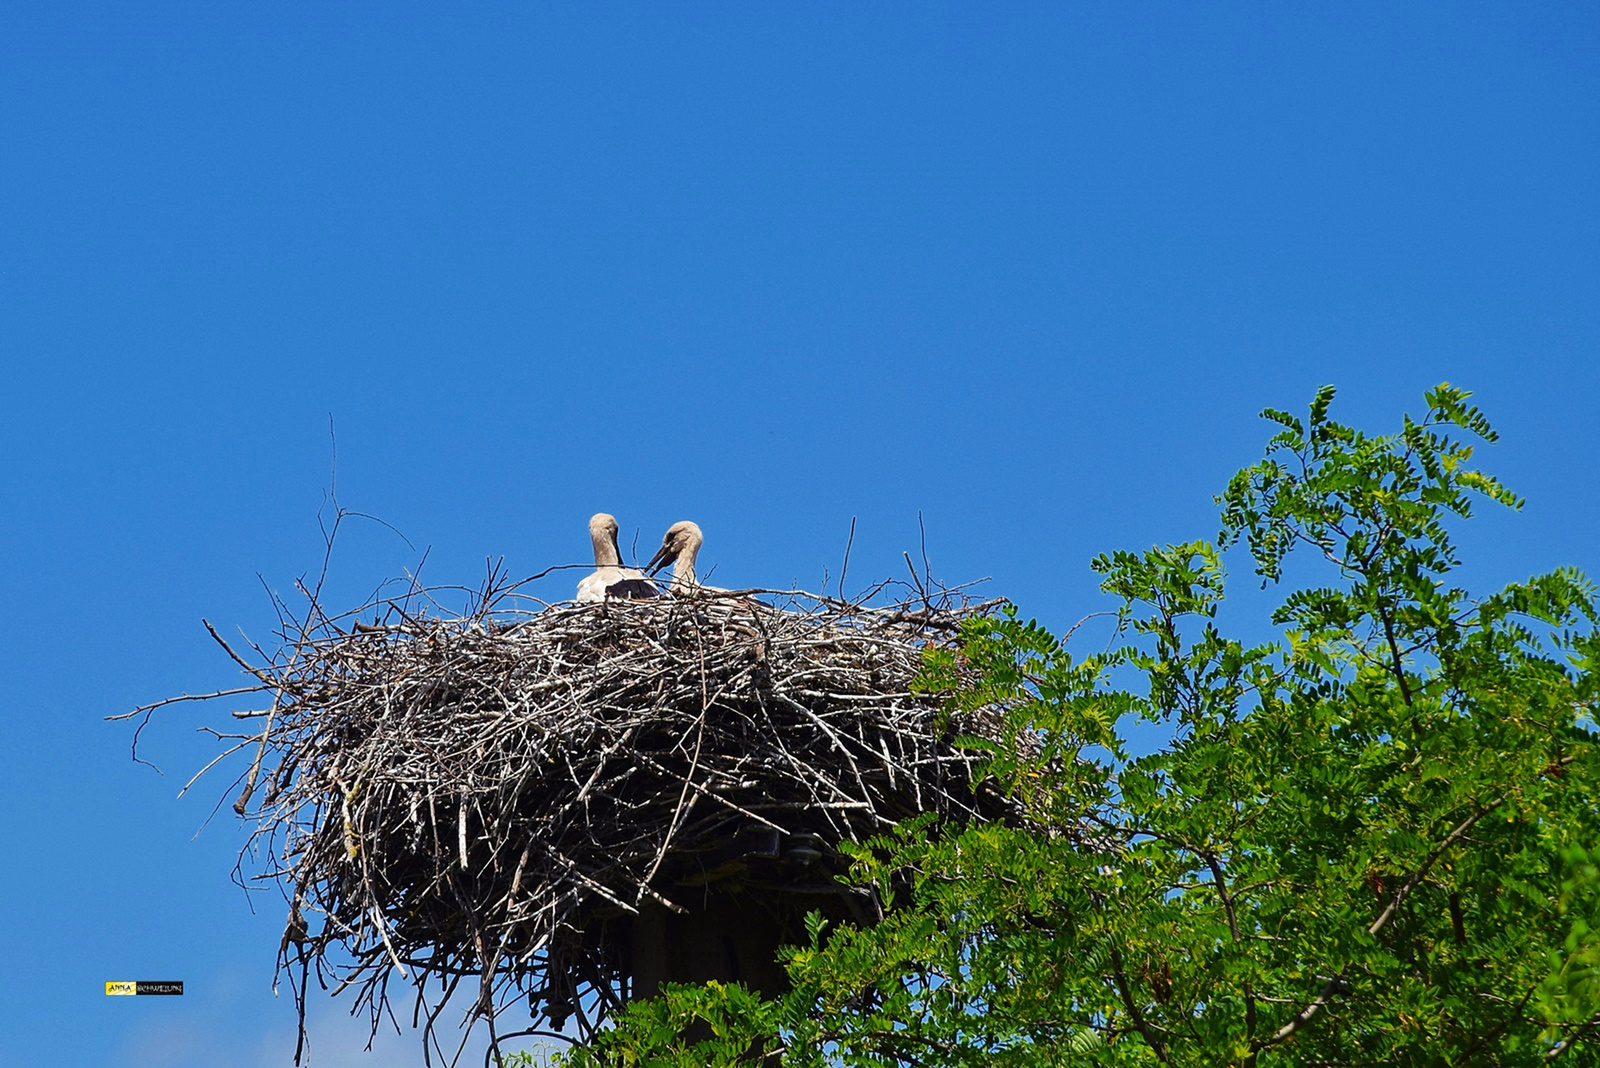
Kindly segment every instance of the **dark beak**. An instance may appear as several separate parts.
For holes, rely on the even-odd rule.
[[[646,574],[653,575],[675,561],[677,552],[670,543],[665,543],[656,553],[644,567]]]

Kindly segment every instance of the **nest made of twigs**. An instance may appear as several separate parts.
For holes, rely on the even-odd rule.
[[[305,627],[266,665],[243,663],[275,698],[266,722],[247,740],[257,759],[237,808],[257,821],[251,844],[292,900],[283,949],[303,1012],[308,975],[354,989],[376,1024],[397,974],[417,985],[417,1012],[430,1028],[439,1010],[425,1007],[424,981],[436,979],[445,1000],[464,979],[488,1017],[515,995],[557,1023],[574,1010],[588,1033],[627,996],[625,948],[603,936],[606,924],[650,907],[680,910],[710,883],[763,879],[766,892],[829,886],[841,840],[861,840],[919,812],[955,819],[993,818],[1005,803],[972,790],[973,753],[954,743],[959,734],[993,734],[982,722],[948,722],[936,697],[913,688],[925,647],[952,639],[966,608],[874,609],[797,594],[778,607],[746,594],[555,605],[512,621],[480,609],[460,618],[389,613],[390,623]]]

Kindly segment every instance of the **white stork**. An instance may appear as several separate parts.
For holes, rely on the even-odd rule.
[[[646,565],[646,571],[652,576],[671,563],[673,569],[669,592],[680,596],[700,591],[724,592],[698,582],[695,571],[695,560],[704,540],[700,528],[693,521],[682,521],[672,525],[665,534],[662,546]]]
[[[656,596],[655,586],[640,570],[622,567],[618,542],[618,522],[611,514],[598,513],[589,520],[589,529],[594,551],[596,570],[578,583],[576,600],[580,602],[600,602],[607,598],[642,599]]]

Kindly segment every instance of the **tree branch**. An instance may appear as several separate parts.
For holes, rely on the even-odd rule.
[[[1434,865],[1448,849],[1465,837],[1474,825],[1505,801],[1508,795],[1502,794],[1483,806],[1456,827],[1433,849],[1425,860],[1397,891],[1391,901],[1367,929],[1367,935],[1375,935],[1392,921],[1409,895],[1424,879]],[[1265,1048],[1285,1041],[1312,1020],[1345,986],[1346,969],[1330,979],[1312,1001],[1270,1037],[1258,1044],[1252,1044],[1255,1049]]]
[[[1125,968],[1119,949],[1112,945],[1111,956],[1117,988],[1125,1007],[1133,1020],[1138,1031],[1161,1063],[1166,1064],[1170,1062],[1164,1046],[1154,1034],[1154,1029],[1144,1017],[1136,1005],[1127,982]]]
[[[1236,946],[1242,946],[1243,941],[1237,918],[1234,902],[1227,888],[1225,877],[1218,858],[1208,850],[1196,850],[1211,871],[1214,886],[1226,912],[1233,941]],[[1257,1026],[1257,1012],[1253,984],[1247,979],[1244,983],[1243,991],[1245,1004],[1247,1038],[1253,1045]],[[1253,1049],[1246,1063],[1252,1066],[1256,1060]]]

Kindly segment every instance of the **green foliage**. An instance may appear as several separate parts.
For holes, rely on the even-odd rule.
[[[788,1065],[1522,1065],[1600,1062],[1600,769],[1593,726],[1600,644],[1593,588],[1576,570],[1555,570],[1475,601],[1450,582],[1459,562],[1446,523],[1468,517],[1477,498],[1521,506],[1499,482],[1469,467],[1471,437],[1493,441],[1493,430],[1463,392],[1444,385],[1427,394],[1427,415],[1377,438],[1329,420],[1333,389],[1319,391],[1306,418],[1268,410],[1279,428],[1262,460],[1234,477],[1223,496],[1219,546],[1201,542],[1101,556],[1092,565],[1119,604],[1121,647],[1079,659],[1048,631],[1011,613],[968,623],[958,650],[931,654],[924,680],[956,709],[999,708],[1012,735],[1036,746],[986,744],[986,772],[1033,814],[1031,825],[936,828],[920,820],[852,849],[851,879],[898,905],[873,929],[809,927],[807,944],[785,951],[793,991],[766,1001],[737,986],[678,987],[631,1009],[598,1045],[571,1054],[572,1065],[777,1063]],[[1283,581],[1290,552],[1308,549],[1328,584],[1290,591],[1272,616],[1278,640],[1251,646],[1222,634],[1215,619],[1226,590],[1220,551],[1242,545],[1263,584]],[[1131,760],[1120,728],[1132,717],[1168,726],[1174,740],[1158,752]]]

